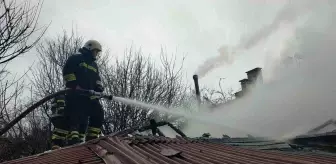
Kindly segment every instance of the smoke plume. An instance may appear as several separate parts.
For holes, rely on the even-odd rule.
[[[335,119],[336,115],[335,86],[336,76],[335,72],[336,68],[335,64],[336,58],[334,54],[336,51],[336,34],[334,30],[336,26],[335,16],[336,6],[328,1],[323,1],[307,0],[301,5],[296,5],[292,8],[286,8],[287,13],[281,12],[276,20],[293,20],[309,10],[313,11],[307,20],[306,24],[300,28],[295,29],[295,36],[300,43],[295,53],[302,58],[300,62],[288,62],[285,64],[278,63],[273,72],[276,78],[259,86],[247,95],[219,108],[214,112],[207,114],[201,113],[204,119],[214,120],[228,126],[243,130],[251,131],[262,136],[274,137],[280,139],[284,137],[292,137],[306,132],[330,119]],[[202,134],[196,132],[205,132],[214,133],[218,132],[234,136],[235,134],[222,129],[215,129],[217,126],[196,126],[189,124],[189,126],[184,132],[198,136]],[[289,46],[283,46],[280,56],[288,56],[287,53],[293,53]],[[252,46],[255,42],[247,42],[253,44],[243,44],[245,48]],[[278,60],[279,63],[285,60]],[[312,10],[312,6],[317,7]],[[320,6],[317,5],[318,1]]]
[[[233,63],[233,56],[235,52],[233,51],[229,51],[229,47],[224,45],[218,49],[218,53],[221,55],[210,58],[203,63],[198,69],[197,73],[196,73],[199,77],[203,77],[205,75],[211,70],[215,68],[219,67],[223,64],[227,64],[229,65]]]
[[[295,24],[299,17],[304,15],[311,11],[312,8],[318,6],[320,3],[316,1],[307,1],[298,0],[294,1],[289,1],[276,15],[272,22],[268,25],[258,30],[257,32],[241,41],[236,47],[232,47],[232,53],[222,52],[220,50],[219,56],[214,57],[207,60],[197,69],[196,74],[198,74],[200,78],[204,77],[207,73],[214,69],[218,67],[223,66],[223,64],[232,64],[234,61],[234,56],[239,54],[238,52],[246,51],[252,48],[258,44],[266,38],[270,37],[273,33],[277,31],[282,24]],[[225,45],[221,47],[226,47],[229,48]]]

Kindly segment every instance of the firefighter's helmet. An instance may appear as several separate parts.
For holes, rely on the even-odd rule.
[[[91,51],[96,50],[100,51],[98,52],[102,51],[102,47],[100,43],[98,41],[94,40],[89,40],[84,44],[84,48],[86,48],[86,49]]]

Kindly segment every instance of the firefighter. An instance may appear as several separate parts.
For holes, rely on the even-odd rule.
[[[66,108],[65,113],[67,128],[69,132],[68,137],[67,135],[68,145],[80,143],[80,136],[79,131],[88,123],[85,139],[86,141],[97,138],[101,132],[102,123],[104,116],[103,109],[98,99],[95,97],[80,94],[75,92],[71,92],[66,95]],[[68,58],[63,68],[63,77],[65,84],[67,88],[78,89],[93,90],[97,92],[103,92],[104,89],[101,83],[101,79],[100,77],[96,60],[99,56],[102,50],[102,46],[98,41],[94,40],[88,40],[85,44],[79,51],[79,53],[71,56]]]

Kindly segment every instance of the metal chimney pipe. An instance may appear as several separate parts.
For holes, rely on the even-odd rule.
[[[198,77],[197,75],[193,75],[193,80],[194,80],[196,95],[199,106],[201,103],[200,92],[199,88]]]

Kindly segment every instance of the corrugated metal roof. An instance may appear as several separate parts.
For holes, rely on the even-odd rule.
[[[336,136],[336,131],[332,131],[334,132],[327,132],[323,133],[311,134],[300,135],[294,138],[308,138],[321,137],[325,137],[329,136],[334,137]]]
[[[287,143],[283,142],[276,141],[270,140],[249,140],[247,139],[246,141],[242,140],[237,140],[231,139],[233,140],[219,139],[214,138],[212,139],[208,139],[209,142],[226,144],[229,145],[242,147],[246,148],[250,148],[264,150],[282,150],[293,149]]]
[[[291,143],[297,145],[301,147],[309,147],[323,149],[335,152],[336,150],[335,144],[336,142],[336,132],[328,132],[326,133],[320,134],[316,134],[304,135],[298,136],[293,139],[290,140]]]
[[[283,150],[292,149],[292,148],[288,143],[281,141],[272,140],[261,138],[252,138],[246,137],[248,138],[209,138],[205,140],[209,140],[207,141],[215,143],[220,143],[229,145],[242,147],[246,148],[250,148],[264,150]]]
[[[78,163],[85,164],[104,164],[103,160],[87,147],[85,146],[80,145],[80,146],[71,147],[47,152],[33,156],[23,158],[15,160],[3,162],[3,164],[56,164],[80,164]]]
[[[336,163],[336,157],[321,155],[297,155],[285,153],[248,149],[222,144],[206,142],[198,140],[175,138],[142,136],[132,137],[118,137],[104,137],[98,140],[94,141],[75,147],[51,152],[44,155],[40,155],[26,158],[10,162],[13,163],[55,163],[63,161],[63,163],[80,163],[80,159],[82,163],[90,161],[93,163],[101,163],[103,159],[104,163],[123,164],[176,164],[180,163],[185,164],[229,164],[238,163],[242,164],[246,163],[259,164],[265,163],[284,164],[286,163],[291,164]]]
[[[237,147],[253,149],[261,150],[274,151],[280,151],[286,153],[294,154],[298,154],[313,155],[313,154],[317,155],[321,155],[336,156],[336,153],[334,153],[320,149],[319,149],[312,147],[300,147],[300,146],[295,148],[291,146],[298,146],[296,145],[291,145],[285,142],[276,141],[274,140],[270,140],[259,138],[207,138],[209,139],[204,139],[202,140],[214,143],[223,144],[234,146]]]

